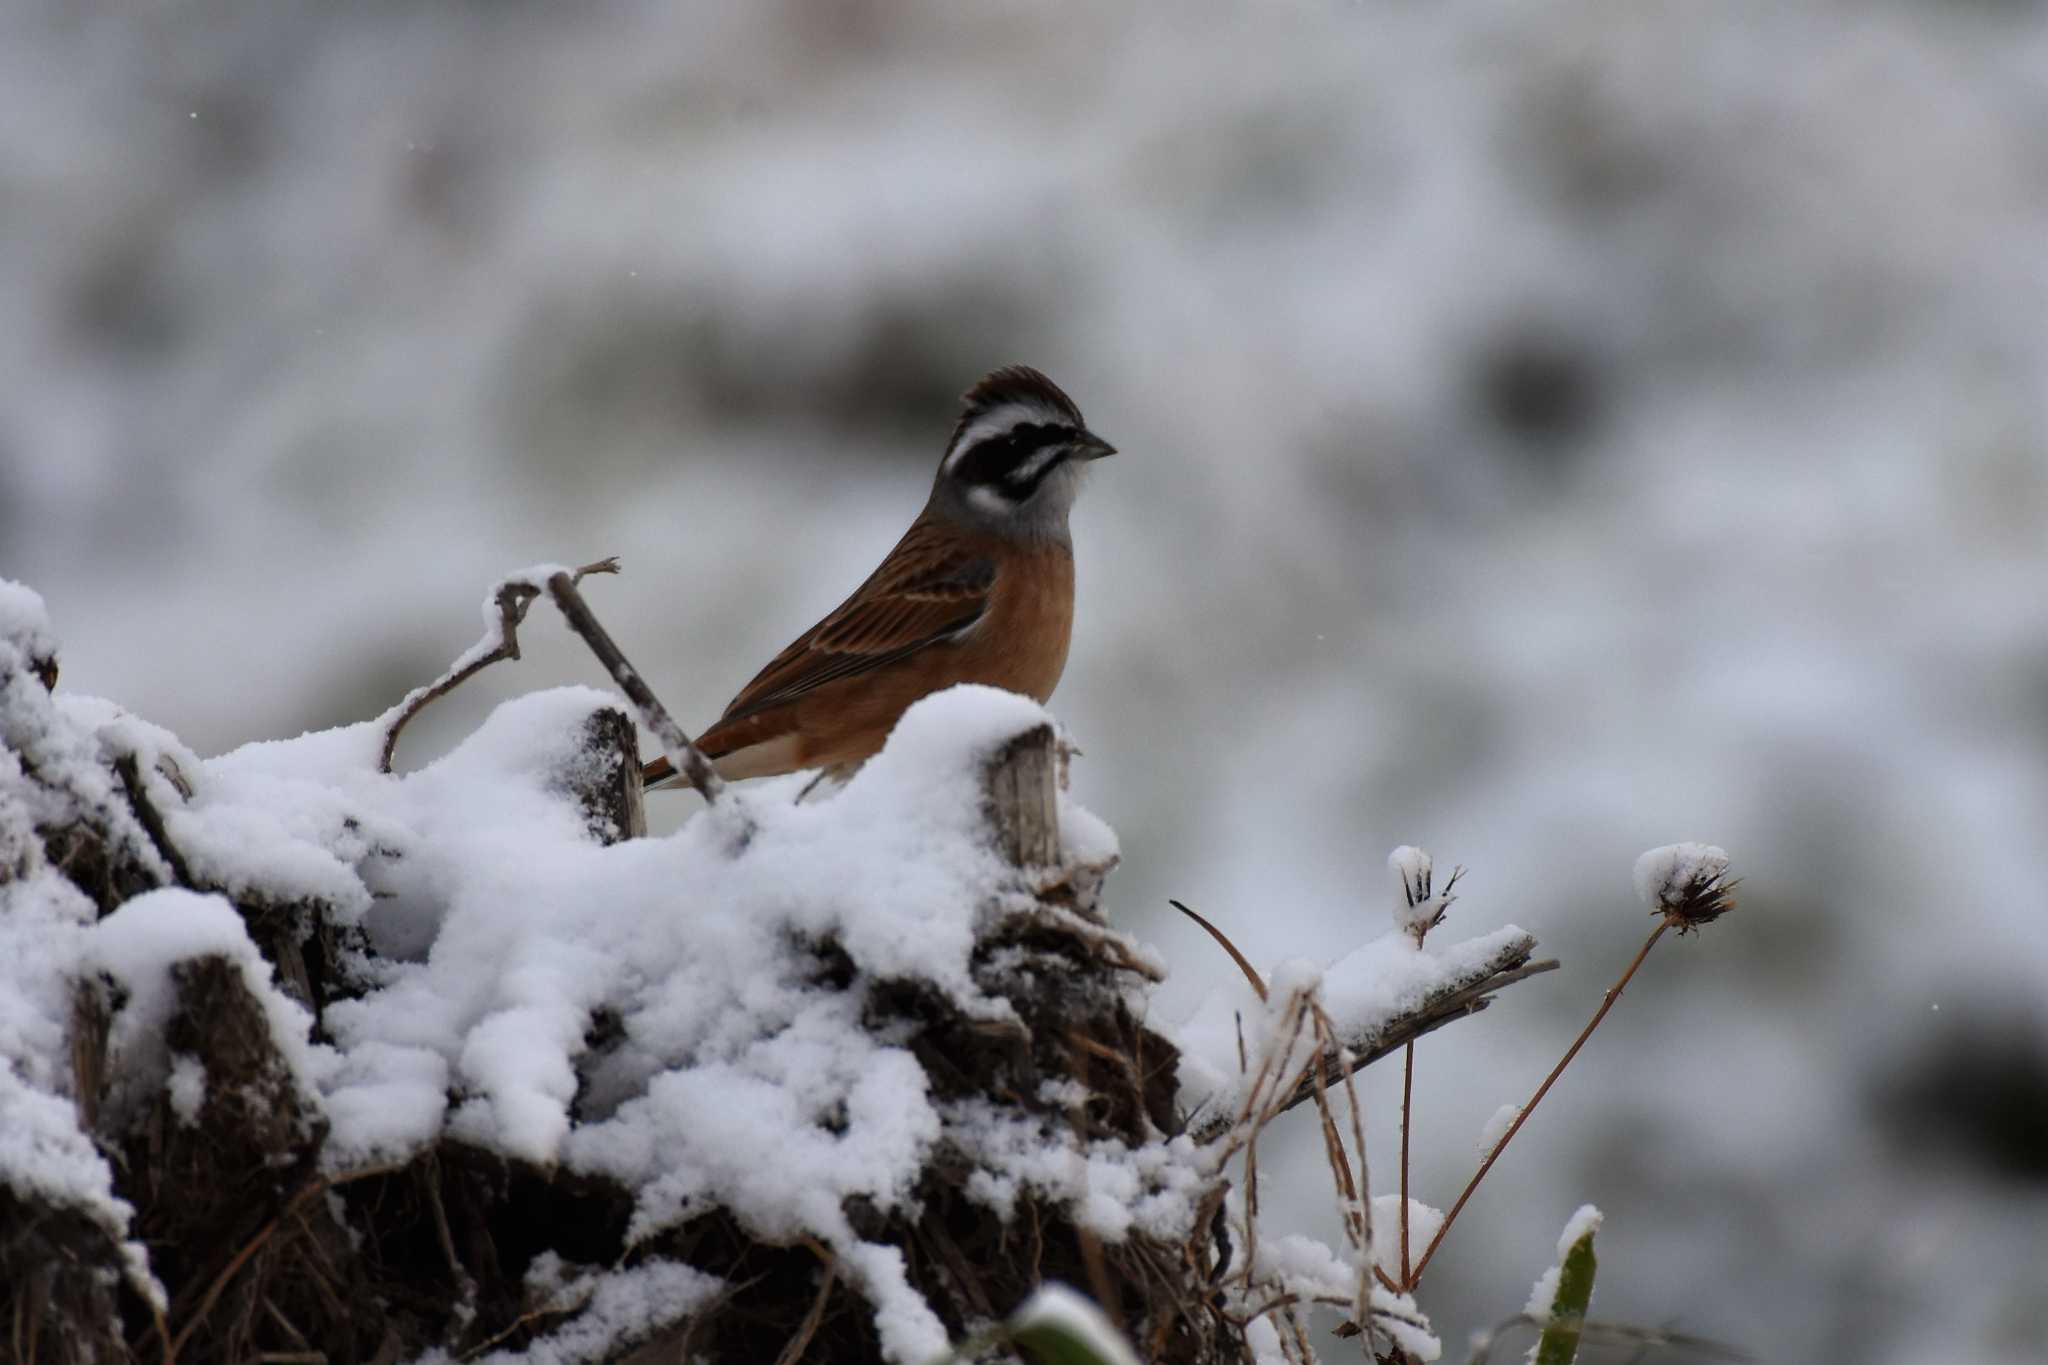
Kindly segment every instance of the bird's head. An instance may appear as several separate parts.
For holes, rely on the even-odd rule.
[[[1063,538],[1083,466],[1115,451],[1113,447],[1089,431],[1075,403],[1044,375],[1028,367],[1012,366],[992,371],[969,390],[935,482],[934,499],[988,529],[1023,538]]]

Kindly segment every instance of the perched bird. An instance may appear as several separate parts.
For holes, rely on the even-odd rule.
[[[1068,654],[1075,579],[1068,519],[1085,464],[1115,451],[1089,430],[1074,402],[1039,371],[1015,365],[991,372],[968,392],[924,509],[876,570],[846,601],[788,646],[733,698],[723,715],[695,741],[726,779],[744,779],[820,767],[843,777],[880,749],[904,709],[927,694],[962,682],[989,684],[1046,701],[1059,680]],[[683,782],[664,757],[643,770],[649,789]]]

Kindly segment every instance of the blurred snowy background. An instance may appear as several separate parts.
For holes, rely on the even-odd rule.
[[[1159,1008],[1181,1014],[1231,968],[1164,900],[1187,898],[1260,960],[1333,956],[1388,926],[1386,850],[1407,841],[1471,868],[1447,933],[1522,923],[1567,965],[1422,1048],[1417,1194],[1447,1204],[1496,1105],[1524,1097],[1649,926],[1628,888],[1634,853],[1682,837],[1724,843],[1745,879],[1742,910],[1697,940],[1668,943],[1459,1224],[1424,1291],[1456,1357],[1465,1331],[1517,1310],[1578,1202],[1607,1211],[1598,1313],[1719,1336],[1787,1362],[2040,1361],[2048,1321],[2048,896],[2039,867],[2048,815],[2048,11],[2025,2],[1176,6],[1145,16],[1012,5],[106,3],[11,0],[0,29],[0,570],[45,594],[65,643],[64,684],[120,700],[206,752],[371,715],[471,641],[492,578],[529,561],[622,555],[627,575],[593,586],[599,612],[692,728],[871,567],[921,503],[961,389],[995,363],[1041,365],[1125,453],[1099,468],[1075,516],[1082,591],[1072,666],[1054,704],[1085,748],[1076,790],[1123,838],[1111,909],[1176,964]],[[523,663],[486,674],[409,734],[402,762],[429,758],[509,693],[597,672],[543,612]],[[1273,1210],[1334,1238],[1311,1123],[1299,1122]],[[1374,1077],[1379,1156],[1393,1152],[1390,1076]]]

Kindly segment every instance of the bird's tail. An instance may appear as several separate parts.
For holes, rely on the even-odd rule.
[[[643,765],[642,776],[645,790],[650,791],[669,789],[686,785],[686,778],[675,769],[666,756],[660,756]]]

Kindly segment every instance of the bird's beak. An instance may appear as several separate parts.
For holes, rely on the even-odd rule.
[[[1083,430],[1071,449],[1072,458],[1085,461],[1091,461],[1117,453],[1116,448],[1091,432]]]

